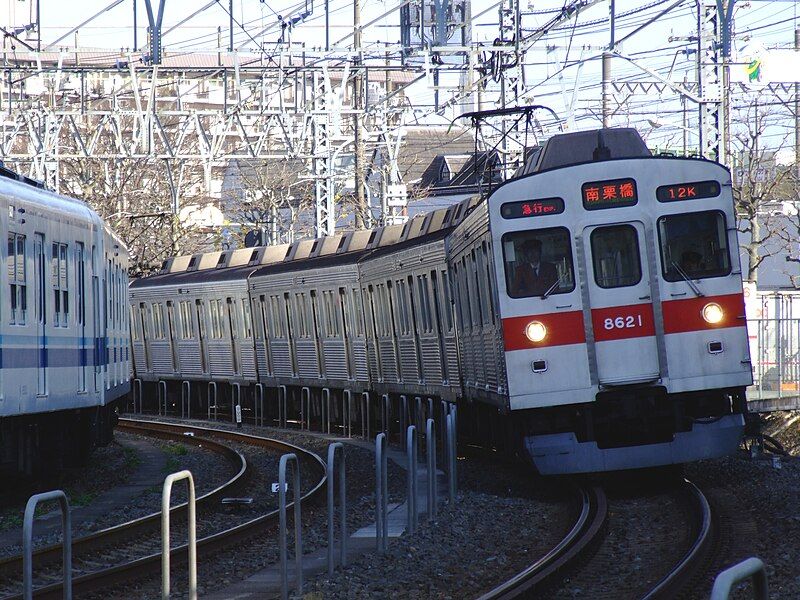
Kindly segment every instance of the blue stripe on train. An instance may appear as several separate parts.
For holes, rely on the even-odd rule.
[[[84,343],[79,345],[77,343],[72,347],[52,347],[40,348],[37,343],[31,346],[17,347],[6,345],[4,336],[0,336],[0,369],[38,368],[40,364],[46,367],[59,368],[87,366],[104,366],[117,363],[117,352],[115,347],[113,354],[114,362],[109,361],[110,350],[106,338],[93,338],[94,345],[87,348],[84,341],[88,338],[83,338]],[[92,349],[92,361],[88,360],[89,350]],[[126,346],[124,354],[127,358],[130,352]],[[120,359],[124,356],[120,350],[119,355]],[[71,338],[76,342],[82,338]],[[35,338],[31,335],[29,340]]]

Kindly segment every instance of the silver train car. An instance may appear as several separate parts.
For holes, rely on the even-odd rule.
[[[324,423],[373,422],[389,429],[458,407],[459,434],[526,457],[544,474],[608,471],[687,462],[733,452],[744,432],[745,388],[751,381],[730,174],[718,164],[703,160],[652,156],[634,130],[616,129],[554,136],[519,173],[484,198],[475,197],[395,226],[269,248],[256,248],[171,259],[160,274],[131,283],[134,365],[139,400],[157,395],[162,410],[235,412],[237,404],[254,421],[287,417],[286,405],[305,422],[320,417]]]
[[[0,272],[0,468],[29,474],[83,461],[94,446],[107,444],[112,438],[119,402],[130,390],[127,254],[125,246],[84,202],[50,193],[39,184],[0,167],[0,235],[8,242],[1,247],[3,268]]]

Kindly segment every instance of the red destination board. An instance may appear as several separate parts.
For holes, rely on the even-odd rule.
[[[628,178],[604,181],[584,183],[581,188],[583,205],[585,209],[591,210],[627,206],[633,206],[638,202],[638,198],[636,184],[633,179]]]
[[[657,189],[656,193],[657,199],[661,202],[668,202],[715,197],[719,195],[721,190],[720,184],[716,181],[701,181],[703,182],[684,183],[662,186]]]
[[[510,219],[541,216],[564,213],[564,201],[560,198],[548,198],[518,202],[504,203],[501,207],[501,216],[506,219]]]

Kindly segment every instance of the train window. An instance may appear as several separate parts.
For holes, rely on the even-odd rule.
[[[20,234],[8,233],[8,240],[7,269],[10,288],[10,324],[25,325],[27,312],[27,290],[26,269],[25,236]]]
[[[635,228],[630,225],[615,226],[598,228],[592,231],[590,238],[595,283],[602,288],[615,288],[631,286],[638,284],[642,276],[638,238]]]
[[[502,237],[507,293],[511,298],[522,298],[567,293],[575,289],[572,253],[569,232],[565,227],[550,228],[507,233]]]
[[[55,308],[54,327],[67,327],[69,311],[68,288],[67,255],[67,244],[63,243],[52,243],[51,268],[51,274]]]
[[[352,321],[353,327],[352,335],[360,336],[364,335],[363,323],[362,318],[364,314],[363,304],[361,291],[357,288],[353,288],[352,292],[353,302],[352,304],[353,308],[353,317]]]
[[[152,303],[152,310],[153,338],[158,340],[165,339],[164,318],[162,305],[159,303]]]
[[[139,325],[136,318],[137,308],[131,305],[130,310],[133,316],[131,331],[132,340],[137,341],[141,339],[141,333]]]
[[[461,259],[461,264],[458,269],[458,297],[462,300],[459,304],[459,317],[462,329],[472,329],[472,321],[470,320],[472,299],[470,296],[469,275],[467,271],[467,259],[465,257]]]
[[[84,245],[77,241],[74,257],[75,263],[75,267],[74,271],[76,280],[77,308],[76,313],[76,323],[82,326],[85,322],[85,275],[84,252]]]
[[[482,316],[484,291],[480,279],[480,274],[479,255],[473,248],[470,254],[471,277],[470,278],[470,296],[474,301],[471,302],[472,313],[471,311],[472,324],[477,327],[481,326],[483,320]]]
[[[450,290],[450,281],[446,271],[442,271],[441,284],[442,288],[443,304],[442,310],[445,316],[446,329],[449,333],[453,328],[453,309]]]
[[[482,245],[483,263],[485,270],[485,290],[487,306],[483,316],[487,319],[486,323],[495,324],[495,314],[492,305],[494,282],[491,271],[490,261],[491,251],[491,244],[484,242]]]
[[[241,304],[242,308],[242,314],[243,332],[245,338],[252,338],[252,320],[251,307],[248,299],[243,299]]]
[[[398,327],[398,332],[403,335],[407,335],[409,333],[408,328],[408,321],[406,303],[405,284],[403,280],[397,280],[396,284],[394,287],[394,308],[396,311],[396,317],[395,321]]]
[[[283,338],[284,336],[286,311],[281,304],[281,297],[274,295],[270,297],[270,311],[269,316],[271,333],[274,338]],[[286,295],[285,300],[287,307],[288,305],[288,295]]]
[[[661,249],[662,271],[664,278],[668,281],[678,281],[690,279],[699,279],[724,276],[731,272],[731,262],[728,245],[725,217],[721,211],[707,211],[666,216],[659,219],[658,226]]]
[[[378,298],[380,333],[383,337],[389,337],[392,333],[392,324],[391,305],[389,295],[391,288],[390,284],[385,284],[387,285],[381,284],[377,286],[377,294]]]
[[[336,307],[333,292],[329,290],[324,290],[322,293],[322,305],[325,328],[325,336],[329,338],[338,337],[338,323]]]
[[[209,301],[211,316],[211,338],[220,339],[223,337],[224,329],[222,301],[218,299],[214,299]]]
[[[417,281],[418,281],[419,297],[419,309],[421,326],[424,333],[429,333],[433,331],[433,323],[429,290],[428,285],[428,279],[427,275],[419,275]]]
[[[295,293],[295,305],[296,329],[298,337],[303,338],[310,337],[308,336],[307,315],[308,311],[306,299],[306,295],[303,293]]]
[[[226,298],[226,304],[228,321],[230,328],[230,334],[232,338],[238,337],[239,331],[238,315],[236,306],[237,302],[231,298]]]
[[[194,327],[192,306],[190,301],[182,301],[179,306],[180,316],[181,337],[184,339],[191,339],[193,336],[193,331]]]

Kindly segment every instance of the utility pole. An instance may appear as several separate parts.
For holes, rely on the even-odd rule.
[[[795,82],[794,89],[795,100],[794,101],[795,125],[795,155],[796,181],[795,185],[796,191],[800,191],[800,83]],[[800,27],[795,29],[795,51],[800,53]]]
[[[137,25],[137,4],[138,0],[133,0],[133,50],[136,51],[138,50]]]
[[[364,88],[361,67],[362,59],[361,54],[361,25],[360,0],[354,0],[354,74],[353,78],[354,130],[354,142],[355,164],[354,182],[356,202],[355,211],[355,229],[366,228],[366,198],[364,186],[364,166],[365,159],[363,117],[360,113],[362,109]]]
[[[688,155],[688,141],[689,126],[686,117],[686,97],[681,93],[681,111],[682,115],[681,122],[681,131],[683,134],[683,157]],[[683,77],[683,87],[686,88],[687,81],[686,74]]]
[[[330,24],[329,20],[330,16],[329,5],[329,0],[325,0],[325,50],[328,51],[330,50]]]
[[[161,60],[161,30],[163,21],[164,9],[166,0],[159,0],[157,16],[154,15],[153,8],[150,0],[145,0],[145,4],[148,20],[150,27],[150,55],[152,64],[160,64]]]
[[[233,26],[234,28],[233,5],[233,0],[229,0],[229,52],[233,52],[234,47]]]
[[[610,90],[611,84],[611,65],[612,53],[615,48],[615,0],[610,0],[609,11],[610,9],[610,41],[608,51],[603,53],[602,58],[602,125],[605,129],[610,126],[611,110],[610,104],[611,94]]]

